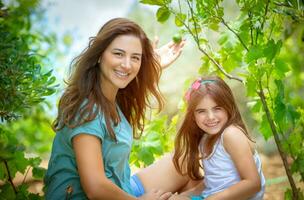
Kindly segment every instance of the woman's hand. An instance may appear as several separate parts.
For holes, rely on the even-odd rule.
[[[141,200],[167,200],[171,197],[172,193],[170,192],[164,192],[160,190],[152,189],[152,190],[144,194],[144,195],[138,198]]]
[[[186,42],[184,39],[180,42],[179,43],[175,43],[172,41],[169,42],[161,47],[157,49],[156,48],[158,41],[158,39],[156,39],[154,43],[155,52],[159,57],[161,66],[163,69],[167,67],[171,64],[179,57],[182,52],[183,46],[184,46]]]
[[[187,196],[178,194],[174,194],[167,200],[189,200],[191,199]]]

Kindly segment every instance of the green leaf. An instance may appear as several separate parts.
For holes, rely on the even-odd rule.
[[[40,194],[35,194],[31,193],[28,195],[28,199],[33,200],[44,200],[45,198],[45,197],[38,195]]]
[[[219,44],[222,46],[228,41],[229,37],[227,34],[223,34],[223,36],[222,34],[218,41],[218,45]]]
[[[295,160],[292,166],[292,171],[294,172],[298,171],[303,174],[304,174],[304,166],[303,168],[304,164],[304,154],[299,154],[297,158]]]
[[[271,40],[269,40],[267,44],[266,45],[266,46],[263,51],[264,56],[267,58],[267,62],[270,63],[273,59],[279,52],[281,47],[282,47],[282,42],[280,39],[276,44],[272,38]]]
[[[266,116],[266,114],[264,114],[262,118],[262,122],[261,122],[259,130],[260,130],[266,141],[272,136],[272,132]]]
[[[34,178],[41,179],[43,178],[46,172],[46,169],[41,167],[34,167],[32,171],[33,175]]]
[[[256,46],[253,46],[250,48],[248,53],[247,54],[246,59],[247,63],[249,63],[263,57],[264,56],[263,51],[263,50],[260,46],[254,45]]]
[[[282,80],[280,80],[276,79],[275,82],[275,84],[278,90],[278,95],[277,95],[279,99],[284,99],[284,85]]]
[[[209,28],[215,31],[218,31],[219,29],[219,25],[216,21],[215,23],[210,23],[208,26]]]
[[[22,173],[26,172],[25,171],[25,170],[29,164],[28,159],[27,160],[24,156],[24,153],[22,152],[15,152],[15,156],[14,160],[9,162],[9,165],[10,167],[15,166],[12,168],[16,168],[16,170]]]
[[[303,138],[301,134],[302,133],[296,132],[292,132],[294,133],[291,133],[288,139],[288,144],[287,142],[288,148],[289,150],[290,148],[290,153],[293,155],[300,155],[303,150],[302,145]]]
[[[274,68],[275,78],[276,76],[279,80],[280,79],[284,78],[286,73],[290,71],[290,69],[288,65],[282,60],[280,59],[276,59],[275,62],[275,70]]]
[[[175,17],[175,23],[177,27],[182,27],[184,24],[185,18],[186,20],[186,15],[182,13],[178,13]]]
[[[34,167],[38,167],[40,164],[42,160],[40,157],[35,157],[37,158],[30,158],[29,161],[30,165]]]
[[[301,116],[302,115],[298,112],[297,111],[295,107],[293,105],[289,104],[288,104],[286,108],[287,116],[288,121],[292,123],[293,127],[294,125],[295,127],[296,121],[299,121]]]
[[[261,111],[262,105],[263,104],[259,101],[256,101],[254,105],[251,109],[252,111],[257,113]]]
[[[6,183],[5,184],[0,186],[0,197],[1,197],[6,200],[7,198],[7,200],[11,200],[16,199],[16,197],[13,189],[11,185],[8,182]]]
[[[280,126],[283,132],[286,128],[286,124],[287,126],[286,121],[287,123],[286,116],[286,107],[283,101],[283,99],[281,99],[278,95],[275,99],[275,106],[274,115],[274,119],[278,124],[279,128]]]
[[[170,12],[167,7],[160,7],[157,11],[156,15],[157,17],[157,21],[161,22],[162,23],[169,19],[171,13]]]
[[[4,179],[6,174],[5,173],[6,169],[5,168],[4,162],[0,162],[0,180],[3,180]]]
[[[250,77],[248,77],[245,83],[247,91],[247,95],[250,96],[256,96],[256,90],[257,84],[254,78]]]
[[[161,6],[165,4],[164,0],[140,0],[140,3],[151,5],[156,5]]]
[[[17,187],[18,192],[16,196],[16,200],[28,199],[27,198],[28,194],[29,196],[28,188],[29,186],[25,184],[22,184]]]
[[[138,155],[140,160],[142,160],[144,162],[145,166],[147,166],[153,163],[154,162],[154,158],[152,153],[147,149],[149,148],[143,148],[139,153]]]

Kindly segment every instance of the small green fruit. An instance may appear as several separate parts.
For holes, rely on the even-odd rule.
[[[182,40],[182,38],[180,34],[177,34],[173,35],[172,39],[174,43],[180,43]]]

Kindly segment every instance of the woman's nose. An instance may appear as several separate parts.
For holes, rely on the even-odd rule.
[[[127,69],[131,68],[131,60],[128,58],[126,58],[122,61],[121,66],[122,68],[126,68]]]

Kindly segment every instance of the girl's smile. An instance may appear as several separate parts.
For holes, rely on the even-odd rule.
[[[207,95],[203,98],[202,98],[196,107],[195,112],[194,114],[196,123],[200,129],[201,129],[208,134],[212,135],[214,134],[218,134],[223,127],[227,122],[228,120],[228,116],[226,110],[220,106],[216,104],[216,102],[208,95]]]

